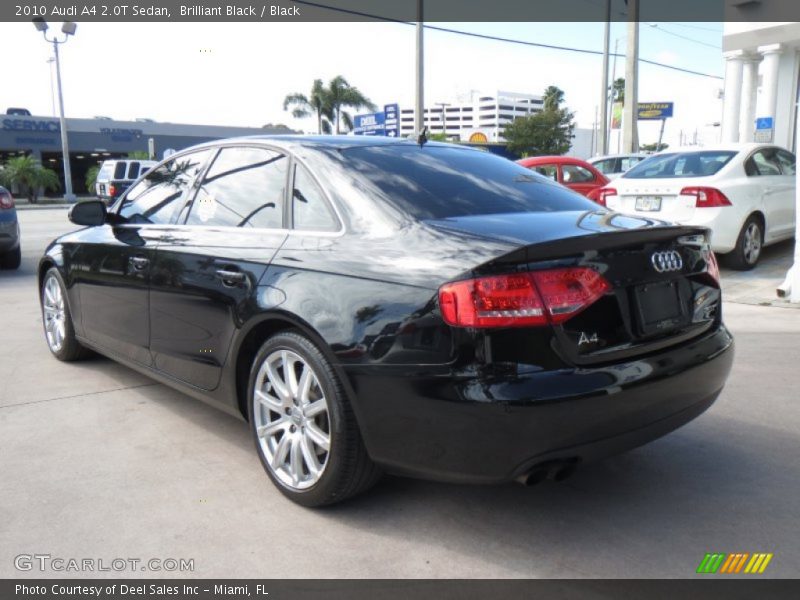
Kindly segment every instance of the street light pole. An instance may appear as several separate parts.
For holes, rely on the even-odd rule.
[[[608,119],[608,94],[609,62],[610,30],[611,0],[606,0],[606,5],[604,31],[604,36],[602,70],[602,82],[601,91],[600,114],[599,121],[602,125],[598,131],[598,140],[597,147],[593,150],[602,155],[608,154],[608,140],[606,132],[606,123]]]
[[[442,127],[443,132],[446,136],[447,132],[446,131],[446,107],[450,106],[450,103],[441,102],[437,102],[436,105],[441,107],[442,111],[441,115]]]
[[[415,135],[419,135],[422,131],[424,126],[424,63],[423,40],[424,25],[423,24],[423,0],[418,0],[417,5],[418,19],[416,27],[416,87],[415,110]]]
[[[626,153],[638,152],[639,147],[637,126],[638,106],[638,53],[639,31],[639,0],[628,0],[628,40],[626,56],[625,94],[623,112],[623,146]]]
[[[41,31],[46,41],[53,44],[56,69],[56,75],[58,95],[60,129],[62,149],[62,156],[65,184],[65,191],[64,198],[69,202],[74,202],[76,198],[73,192],[67,130],[64,109],[60,67],[59,46],[67,41],[70,35],[74,35],[76,28],[76,24],[71,22],[63,22],[62,31],[65,35],[64,40],[59,40],[56,35],[51,39],[47,37],[47,32],[48,26],[44,19],[39,18],[34,20],[34,24],[37,30]]]

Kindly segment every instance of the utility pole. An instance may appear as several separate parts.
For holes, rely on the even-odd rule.
[[[637,90],[638,86],[638,80],[639,0],[627,0],[628,8],[628,19],[625,86],[625,102],[623,112],[623,151],[627,153],[637,152],[639,147],[637,126],[638,100]]]
[[[602,79],[599,123],[602,124],[599,128],[598,133],[598,140],[596,152],[605,156],[608,152],[608,138],[606,134],[606,124],[608,120],[609,55],[610,37],[611,0],[606,0],[605,13],[604,36],[602,72]]]
[[[442,126],[442,130],[445,135],[447,134],[446,129],[446,107],[450,106],[450,103],[441,102],[437,102],[436,105],[442,108],[441,116]]]
[[[417,13],[418,19],[416,27],[416,89],[415,112],[415,129],[417,135],[422,132],[424,125],[424,62],[423,39],[424,26],[423,25],[423,0],[417,0]]]

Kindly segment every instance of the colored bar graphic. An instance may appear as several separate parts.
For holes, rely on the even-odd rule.
[[[716,573],[726,556],[724,553],[707,553],[698,568],[696,572],[699,573],[712,574]]]
[[[696,571],[699,574],[736,574],[741,573],[744,567],[744,574],[762,574],[773,557],[774,553],[733,553],[729,554],[723,553],[706,553]]]

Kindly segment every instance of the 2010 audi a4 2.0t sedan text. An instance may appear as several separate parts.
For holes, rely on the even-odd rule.
[[[52,353],[61,360],[78,360],[92,349],[248,421],[264,468],[277,487],[292,500],[311,507],[337,502],[369,488],[383,471],[445,481],[485,483],[564,477],[578,464],[635,447],[681,426],[708,408],[722,390],[733,360],[733,340],[722,323],[719,275],[706,230],[614,213],[523,167],[485,152],[453,145],[371,138],[282,136],[233,139],[194,147],[169,157],[140,179],[109,209],[95,200],[74,205],[69,217],[84,228],[52,241],[40,263],[39,277],[45,336]]]

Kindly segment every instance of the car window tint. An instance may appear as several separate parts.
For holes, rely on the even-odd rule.
[[[533,171],[550,179],[557,181],[557,167],[554,165],[535,165],[528,167]]]
[[[641,157],[624,157],[620,159],[620,171],[624,172],[630,169],[637,164],[643,160]]]
[[[624,173],[623,177],[627,179],[673,178],[700,177],[714,175],[737,154],[733,151],[698,151],[693,152],[661,154],[652,156],[636,165]]]
[[[133,180],[137,179],[139,175],[140,163],[138,162],[130,162],[128,169],[127,179],[131,179]]]
[[[757,175],[765,176],[780,175],[781,173],[780,168],[774,157],[775,152],[771,149],[766,149],[755,152],[751,158],[752,162],[757,170]]]
[[[202,168],[211,153],[208,149],[174,158],[148,173],[147,176],[129,190],[120,206],[119,214],[131,223],[170,223],[175,212],[180,208],[184,193]]]
[[[595,178],[593,174],[585,168],[578,165],[563,164],[562,167],[562,177],[564,183],[584,183],[593,182]]]
[[[305,168],[297,163],[295,167],[292,201],[293,221],[294,228],[301,230],[334,231],[338,228],[337,221],[330,209],[325,199],[322,191]]]
[[[114,179],[120,180],[125,178],[126,169],[126,165],[124,161],[120,161],[115,164],[114,175]]]
[[[395,206],[410,216],[420,219],[437,219],[468,215],[481,215],[526,212],[544,212],[597,210],[599,206],[580,195],[518,164],[487,152],[449,145],[427,144],[422,147],[416,144],[355,147],[329,154],[332,159],[342,161],[342,175],[351,177],[356,188]]]
[[[606,174],[610,173],[614,173],[615,159],[606,159],[593,163],[593,165],[596,169],[602,173]]]
[[[243,147],[223,148],[214,161],[203,181],[190,209],[187,223],[195,225],[234,226],[269,228],[283,228],[283,204],[286,184],[288,159],[285,155],[263,148]]]
[[[794,155],[787,151],[778,149],[776,153],[776,158],[780,165],[784,175],[796,175],[796,159]]]

